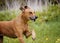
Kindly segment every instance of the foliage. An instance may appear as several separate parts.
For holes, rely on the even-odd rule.
[[[36,32],[37,35],[36,35],[37,36],[37,39],[35,41],[28,40],[28,42],[26,41],[28,43],[30,42],[30,43],[60,43],[60,6],[56,5],[56,6],[49,6],[47,11],[44,11],[44,12],[36,12],[37,15],[38,16],[38,19],[36,20],[36,22],[32,22],[32,23],[30,23],[30,26],[32,29],[34,28]],[[31,41],[31,42],[30,41]]]
[[[0,11],[0,21],[4,21],[8,20],[8,21],[12,19],[18,15],[19,11],[11,11],[5,10],[7,11]]]
[[[42,21],[58,21],[58,18],[60,18],[60,6],[56,5],[54,6],[49,6],[47,11],[39,12],[37,12],[38,16],[41,22]]]

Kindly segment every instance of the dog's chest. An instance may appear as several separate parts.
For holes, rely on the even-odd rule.
[[[26,24],[22,25],[23,32],[24,30],[25,32],[28,28],[28,25]]]

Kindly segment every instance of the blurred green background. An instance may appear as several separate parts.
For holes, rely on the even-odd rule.
[[[40,11],[36,12],[36,14],[38,17],[38,18],[35,22],[29,21],[29,26],[30,28],[35,30],[36,32],[36,39],[37,40],[33,41],[30,36],[27,40],[24,36],[24,38],[25,42],[28,43],[60,43],[60,6],[57,5],[53,6],[49,6],[47,11],[39,12]],[[7,11],[0,11],[0,21],[3,21],[8,20],[8,21],[16,17],[20,12],[19,10],[17,11],[11,11],[5,10]],[[4,43],[19,43],[19,40],[17,39],[15,39],[4,36]]]

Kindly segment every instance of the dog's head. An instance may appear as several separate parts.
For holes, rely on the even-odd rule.
[[[25,7],[21,7],[20,9],[24,15],[23,15],[26,19],[35,21],[37,18],[36,14],[35,16],[35,11],[28,7],[29,6],[23,6]]]

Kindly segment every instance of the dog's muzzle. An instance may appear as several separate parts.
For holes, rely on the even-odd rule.
[[[33,16],[29,18],[32,20],[35,21],[38,17],[37,16]]]

